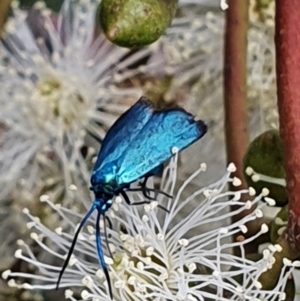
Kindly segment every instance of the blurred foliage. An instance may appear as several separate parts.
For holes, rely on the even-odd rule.
[[[47,7],[54,11],[58,12],[63,2],[63,0],[44,0],[45,4],[46,2]],[[29,7],[33,5],[34,3],[38,1],[39,0],[20,0],[20,3],[22,7]],[[2,1],[4,0],[0,0],[0,2]]]
[[[0,34],[5,23],[9,10],[10,4],[12,0],[0,0]],[[63,0],[45,0],[44,2],[46,3],[47,7],[53,11],[58,12],[63,2]],[[19,0],[20,6],[24,8],[29,8],[36,2],[40,0],[38,0]]]
[[[2,32],[2,29],[5,23],[8,13],[11,0],[0,0],[0,32]]]
[[[256,4],[255,8],[257,12],[261,12],[260,11],[265,9],[269,7],[271,3],[272,2],[275,0],[256,0]]]
[[[253,13],[255,13],[256,14],[258,18],[257,21],[263,22],[270,21],[274,21],[274,0],[253,0]]]

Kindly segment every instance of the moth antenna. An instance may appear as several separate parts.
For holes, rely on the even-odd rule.
[[[109,293],[111,300],[113,300],[112,288],[111,285],[110,278],[107,267],[105,261],[103,253],[101,240],[100,229],[100,221],[101,213],[98,209],[98,212],[96,222],[96,241],[97,249],[99,260],[107,280],[108,285]]]
[[[108,223],[111,230],[112,228],[112,224],[109,218],[104,214],[103,216],[104,224],[104,229],[105,237],[107,248],[109,252],[111,258],[113,259],[113,256],[109,246],[108,240],[108,236],[106,228],[106,220]]]
[[[108,216],[104,215],[105,218],[108,223],[110,229],[112,230],[112,223]]]
[[[57,281],[56,290],[59,288],[60,281],[69,262],[74,249],[78,238],[78,236],[82,228],[85,224],[87,220],[88,220],[95,209],[95,205],[93,203],[93,205],[82,220],[74,236],[70,249],[69,249],[67,257],[61,270]]]

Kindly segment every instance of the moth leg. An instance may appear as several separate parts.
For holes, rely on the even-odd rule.
[[[120,192],[124,199],[127,204],[133,206],[138,205],[142,205],[149,204],[152,202],[150,201],[146,201],[136,202],[132,203],[129,199],[129,198],[125,191],[122,191]],[[157,207],[165,211],[165,212],[169,213],[169,210],[159,204],[158,203]],[[141,191],[139,190],[134,190],[135,191]],[[128,191],[132,191],[132,190],[128,190]]]
[[[108,216],[104,215],[104,216],[108,223],[109,228],[112,230],[112,223]]]
[[[141,191],[142,191],[144,196],[147,197],[146,193],[149,192],[153,191],[159,194],[161,194],[169,198],[173,198],[174,197],[168,194],[163,191],[149,188],[146,185],[147,181],[149,178],[150,177],[145,177],[143,182],[140,182],[140,185],[142,189]]]
[[[104,216],[105,220],[104,219],[105,230],[106,228],[105,219],[108,222],[108,225],[109,227],[112,231],[112,223],[108,216],[104,215],[102,216]],[[109,234],[106,236],[109,238],[112,236]]]
[[[143,181],[141,182],[140,183],[141,190],[144,196],[149,199],[152,199],[147,188],[146,183],[149,177],[145,177]]]
[[[152,197],[146,194],[146,193],[150,191],[154,191],[155,193],[155,189],[151,189],[135,188],[126,188],[126,191],[135,192],[142,192],[145,197],[150,200],[154,200],[157,198],[153,197]]]
[[[113,256],[109,246],[108,239],[108,237],[106,229],[106,221],[108,222],[110,230],[111,228],[112,230],[112,224],[109,218],[104,214],[103,216],[104,228],[105,237],[107,248],[109,252],[111,258],[113,259]]]
[[[173,198],[174,197],[170,195],[163,191],[152,188],[144,187],[146,188],[127,188],[126,191],[136,192],[140,191],[143,192],[143,195],[149,199],[154,200],[155,200],[155,198],[149,197],[148,196],[144,194],[145,191],[150,192],[156,192],[160,194],[164,194],[163,195],[169,198]]]
[[[159,194],[161,194],[169,198],[173,198],[174,197],[161,190],[153,189],[146,187],[147,192],[148,191],[152,191],[155,192]]]

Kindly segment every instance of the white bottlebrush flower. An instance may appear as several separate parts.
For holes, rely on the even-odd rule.
[[[194,149],[190,148],[182,158],[183,165],[182,174],[188,173],[193,167],[201,161],[205,161],[210,167],[208,179],[221,177],[219,165],[226,166],[224,135],[223,81],[225,12],[209,11],[205,14],[193,9],[197,12],[187,11],[183,17],[174,19],[172,26],[167,30],[167,34],[164,38],[163,49],[168,62],[168,70],[174,74],[173,84],[167,95],[172,100],[179,87],[186,87],[188,100],[186,104],[187,111],[198,112],[201,116],[205,116],[205,120],[209,127],[209,132],[205,138],[205,144],[199,145],[201,156],[190,156]],[[274,22],[261,23],[256,21],[250,23],[248,34],[248,60],[247,87],[248,96],[247,103],[249,115],[249,127],[250,137],[255,137],[262,132],[278,124],[277,99],[275,73]],[[217,149],[217,153],[212,152]]]
[[[196,108],[207,116],[211,121],[214,132],[223,135],[222,105],[223,93],[224,34],[225,28],[225,13],[217,13],[209,11],[205,14],[189,15],[179,18],[174,19],[173,26],[167,30],[166,41],[164,44],[164,50],[169,60],[169,65],[174,67],[175,81],[173,87],[174,90],[188,82],[196,82],[192,90],[192,96],[189,105]],[[258,132],[276,122],[276,115],[273,110],[276,108],[275,72],[274,22],[262,23],[256,21],[250,23],[248,34],[248,71],[247,78],[248,84],[249,106],[252,111],[258,106],[260,111],[250,115],[251,130]],[[259,130],[255,125],[260,125]],[[218,111],[214,108],[220,108]]]
[[[75,2],[66,0],[57,16],[47,9],[42,2],[37,2],[31,12],[22,11],[14,1],[12,15],[7,24],[4,38],[0,43],[0,173],[0,201],[11,192],[18,193],[23,186],[31,198],[47,187],[52,189],[57,186],[55,198],[66,192],[70,184],[88,181],[89,177],[88,169],[81,153],[81,147],[87,143],[88,132],[102,139],[105,132],[119,115],[131,104],[127,99],[136,100],[142,93],[141,89],[132,87],[122,88],[116,85],[134,74],[140,74],[160,63],[153,61],[142,68],[128,69],[131,65],[152,54],[153,48],[144,49],[128,56],[129,50],[112,45],[97,28],[96,17],[99,1],[93,0]],[[20,193],[22,199],[26,198],[26,193]]]
[[[114,223],[113,229],[108,229],[110,250],[113,254],[113,261],[110,257],[105,242],[103,246],[112,284],[114,300],[148,300],[218,300],[273,300],[284,297],[284,288],[287,280],[296,264],[286,260],[276,287],[270,291],[262,289],[259,278],[262,273],[271,267],[274,262],[274,253],[282,251],[279,245],[271,246],[263,252],[262,259],[254,262],[245,257],[244,246],[268,230],[267,225],[262,225],[261,230],[253,237],[240,239],[235,242],[230,241],[234,234],[247,232],[246,223],[262,216],[261,208],[267,205],[259,202],[262,196],[266,196],[267,191],[245,203],[240,201],[241,196],[248,193],[253,196],[256,192],[252,189],[233,192],[226,191],[227,184],[239,185],[241,181],[230,176],[235,166],[230,165],[227,172],[221,179],[205,188],[195,191],[185,199],[181,196],[194,177],[202,174],[207,168],[203,163],[200,168],[183,184],[172,200],[159,196],[156,202],[143,206],[129,206],[117,197],[112,208],[107,215]],[[25,261],[35,268],[34,274],[6,271],[1,275],[6,279],[10,276],[9,286],[32,290],[54,290],[64,257],[70,246],[77,222],[81,220],[82,216],[66,208],[55,205],[45,196],[42,200],[47,202],[69,227],[65,230],[58,228],[53,232],[45,226],[26,209],[24,211],[31,221],[27,224],[32,231],[31,238],[44,250],[46,261],[42,262],[37,259],[26,243],[19,242],[21,249],[15,252],[16,257]],[[60,286],[67,289],[65,295],[69,300],[108,300],[107,285],[103,272],[98,263],[95,247],[95,221],[92,217],[78,240],[74,254],[62,280]],[[168,193],[173,193],[176,177],[176,157],[166,169],[162,179],[161,188]],[[257,206],[255,210],[238,222],[230,223],[230,218],[252,206]],[[171,211],[167,214],[157,208],[159,202]],[[241,257],[231,254],[234,247],[241,249]],[[187,214],[179,222],[175,217],[183,211]],[[130,196],[137,201],[144,198],[139,194],[135,193]],[[53,262],[53,258],[61,263],[57,265],[50,265],[45,262]],[[215,226],[215,222],[220,222],[222,227]],[[197,206],[191,206],[192,201],[196,201]],[[228,211],[233,204],[236,209]],[[26,283],[18,281],[25,278]],[[46,246],[46,241],[51,243]],[[81,292],[81,297],[76,293]]]

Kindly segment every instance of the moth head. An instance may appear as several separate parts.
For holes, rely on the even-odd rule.
[[[105,214],[110,208],[111,207],[113,202],[112,198],[106,198],[108,199],[100,198],[99,199],[95,199],[94,203],[96,204],[97,209],[101,214]]]

